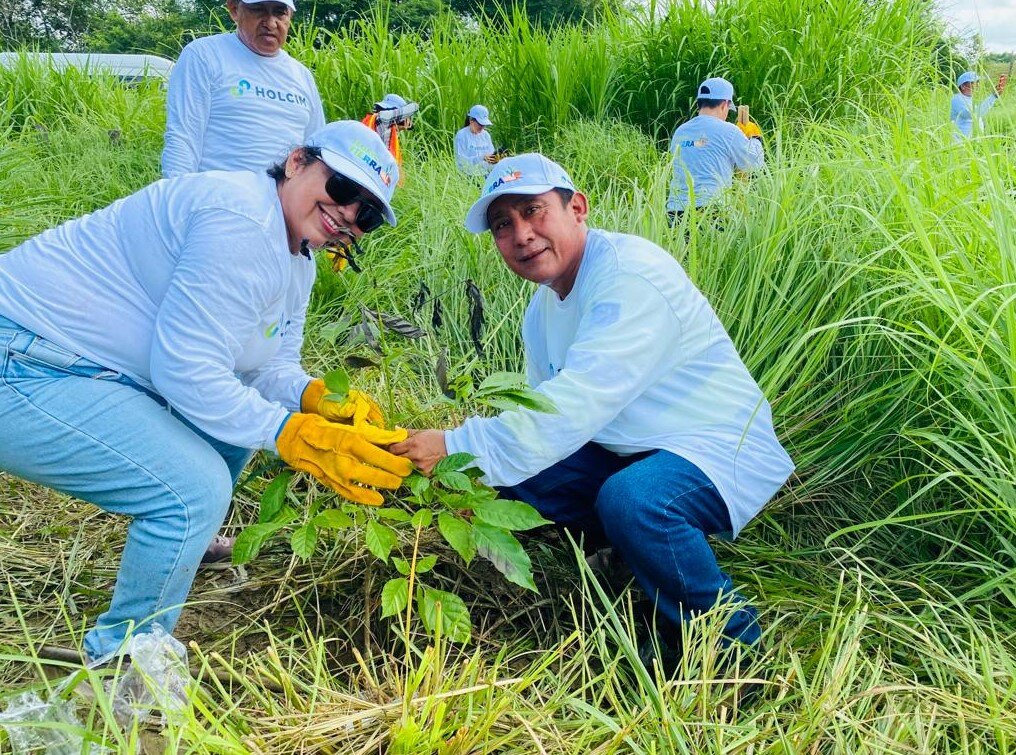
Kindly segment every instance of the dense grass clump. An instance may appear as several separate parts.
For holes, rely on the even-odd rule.
[[[368,240],[363,273],[333,275],[322,260],[304,355],[310,370],[323,371],[354,355],[375,364],[353,375],[402,423],[418,427],[451,424],[474,407],[442,397],[437,364],[460,386],[496,370],[522,368],[518,326],[531,287],[508,273],[488,237],[467,234],[460,222],[478,187],[455,172],[449,136],[468,103],[485,101],[513,144],[540,147],[567,167],[592,201],[591,225],[645,235],[673,253],[711,302],[772,403],[778,431],[799,466],[791,485],[735,543],[719,545],[722,563],[762,607],[767,652],[743,671],[764,684],[759,699],[745,707],[719,666],[712,641],[723,617],[709,615],[696,622],[675,679],[661,679],[638,663],[630,598],[610,596],[555,538],[529,540],[541,597],[505,587],[485,571],[446,569],[434,577],[467,598],[476,624],[475,642],[465,647],[378,622],[378,591],[388,575],[364,555],[362,534],[353,529],[323,543],[307,563],[276,547],[242,571],[224,569],[201,576],[179,629],[202,683],[193,705],[150,747],[201,752],[296,751],[389,752],[1009,752],[1016,737],[1016,491],[1016,245],[1016,155],[1011,138],[1014,109],[1007,102],[993,110],[985,136],[955,145],[946,122],[947,93],[881,96],[891,74],[915,86],[925,75],[921,4],[844,3],[802,21],[803,5],[757,10],[746,3],[675,7],[666,17],[613,19],[584,31],[538,32],[514,17],[483,25],[474,38],[449,26],[427,39],[394,36],[370,23],[312,46],[308,29],[294,47],[314,65],[332,115],[358,115],[380,92],[404,89],[427,107],[420,128],[406,137],[406,181],[395,197],[400,224]],[[0,73],[0,197],[0,251],[62,220],[102,206],[157,177],[163,119],[161,90],[23,69]],[[75,643],[109,596],[124,523],[45,490],[0,475],[0,686],[19,690],[36,683],[36,648],[45,642]],[[691,215],[670,229],[663,209],[671,166],[655,140],[685,111],[688,85],[708,72],[728,72],[769,119],[766,169],[724,195],[717,222]],[[378,351],[354,336],[367,308],[398,315],[428,332],[413,342],[383,332]],[[126,752],[144,732],[119,730],[101,698],[80,710],[91,736]],[[475,281],[487,301],[481,356],[470,337],[466,280]],[[815,74],[818,34],[844,33],[851,74],[829,55]],[[264,480],[256,477],[238,492],[231,528],[251,523]],[[688,48],[706,38],[711,59]],[[872,62],[849,57],[868,43]]]

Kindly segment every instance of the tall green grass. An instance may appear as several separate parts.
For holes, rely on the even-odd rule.
[[[480,100],[494,108],[498,137],[519,148],[538,146],[567,166],[592,203],[591,225],[646,235],[674,255],[709,298],[772,404],[778,431],[799,466],[790,487],[734,544],[720,546],[721,561],[761,604],[769,654],[749,671],[768,680],[760,704],[737,712],[719,686],[708,642],[690,649],[677,684],[653,678],[634,663],[629,615],[588,582],[569,579],[570,555],[534,544],[543,601],[492,592],[484,573],[441,575],[469,594],[479,629],[476,646],[457,651],[427,637],[391,637],[373,622],[378,575],[369,571],[354,532],[334,542],[320,559],[301,565],[274,554],[252,567],[260,597],[231,632],[198,635],[206,685],[190,718],[172,722],[168,741],[201,753],[251,749],[432,752],[760,752],[1012,752],[1016,663],[1016,399],[1016,150],[1011,139],[1014,107],[1006,101],[992,112],[987,135],[957,146],[947,125],[947,93],[917,90],[927,78],[925,5],[841,2],[762,9],[743,3],[674,6],[668,14],[610,18],[586,30],[535,31],[516,15],[486,22],[473,33],[448,24],[428,38],[394,37],[377,22],[331,36],[303,29],[293,50],[313,66],[332,116],[359,116],[385,90],[403,91],[425,105],[420,127],[406,137],[406,181],[395,197],[400,224],[367,240],[363,274],[322,272],[314,292],[305,358],[311,369],[325,369],[354,353],[379,363],[355,375],[407,425],[452,423],[471,408],[445,402],[434,371],[444,353],[450,377],[522,367],[518,327],[531,287],[506,271],[488,237],[468,234],[460,223],[478,188],[454,170],[449,139],[467,105]],[[161,90],[19,68],[0,75],[0,203],[0,251],[64,219],[103,205],[155,179],[163,125]],[[0,587],[18,609],[0,613],[0,680],[22,680],[23,648],[44,637],[81,638],[82,614],[96,608],[116,562],[109,523],[78,529],[82,509],[57,498],[14,505],[41,492],[7,480],[0,496]],[[723,232],[690,216],[672,230],[663,210],[671,168],[658,142],[686,111],[689,87],[707,73],[728,73],[767,126],[767,169],[735,185],[720,204]],[[345,341],[363,306],[396,314],[429,331],[417,342],[385,334],[381,353]],[[478,283],[488,304],[483,356],[476,355],[468,330],[467,278]],[[412,303],[422,281],[444,307],[441,329]],[[200,585],[194,597],[221,601],[236,589]],[[12,557],[24,553],[66,574],[44,573]],[[240,496],[234,524],[254,517],[251,502]],[[54,624],[54,600],[74,617]],[[76,538],[72,555],[60,561],[65,536]],[[282,695],[265,691],[264,677],[284,685]],[[94,712],[93,732],[113,726]],[[709,616],[695,632],[716,632]]]

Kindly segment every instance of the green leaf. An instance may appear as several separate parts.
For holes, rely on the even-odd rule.
[[[509,530],[527,530],[552,523],[542,517],[536,509],[524,502],[512,500],[495,499],[490,501],[485,501],[473,506],[473,510],[477,519],[493,526]]]
[[[438,529],[448,544],[454,549],[468,566],[476,554],[476,547],[472,525],[460,518],[448,513],[443,512],[438,515]]]
[[[392,562],[399,573],[405,576],[409,575],[411,571],[410,564],[407,560],[399,557],[393,557]]]
[[[312,556],[315,549],[318,538],[318,533],[317,528],[311,522],[296,529],[291,536],[291,546],[294,554],[305,560]]]
[[[337,509],[330,509],[321,512],[311,520],[311,523],[318,527],[337,530],[347,528],[353,526],[354,522],[352,517],[348,514]]]
[[[349,377],[345,370],[339,368],[326,373],[323,379],[326,387],[330,393],[339,394],[344,397],[348,394],[350,383]]]
[[[470,492],[473,487],[471,478],[464,473],[459,471],[446,471],[435,477],[445,487],[463,492]]]
[[[282,510],[289,484],[293,476],[293,472],[285,471],[279,475],[269,483],[261,497],[258,522],[265,523],[274,520],[277,514]]]
[[[527,385],[525,376],[519,373],[507,372],[494,372],[482,381],[476,390],[478,396],[491,392],[497,392],[512,389],[523,388]]]
[[[368,550],[379,559],[387,563],[389,555],[396,542],[397,538],[396,533],[391,528],[376,521],[372,521],[367,524],[365,531],[365,539]]]
[[[551,400],[540,393],[528,389],[517,391],[507,391],[482,399],[485,404],[506,411],[524,408],[545,413],[557,413],[556,407]]]
[[[256,557],[266,541],[277,531],[285,525],[279,522],[269,522],[251,525],[243,530],[237,537],[233,547],[232,560],[233,565],[246,564]]]
[[[471,637],[471,624],[468,608],[459,596],[449,592],[435,589],[426,589],[418,603],[418,612],[425,627],[429,632],[434,632],[440,623],[441,633],[451,641],[461,643],[468,643]]]
[[[429,527],[433,519],[433,512],[429,509],[420,509],[413,514],[411,521],[414,528],[419,528],[421,529]]]
[[[384,585],[381,596],[382,618],[393,616],[398,614],[405,610],[408,604],[408,580],[405,578],[393,578]]]
[[[471,454],[461,452],[446,456],[437,463],[432,471],[432,475],[440,475],[446,472],[457,471],[474,461],[476,457]]]
[[[416,565],[416,574],[423,574],[432,570],[438,559],[436,555],[428,555],[417,560]]]
[[[431,487],[431,479],[417,472],[414,472],[406,478],[405,483],[414,495],[421,496]]]
[[[408,522],[411,520],[411,514],[403,509],[390,507],[381,508],[375,509],[375,513],[380,517],[388,520],[401,523]]]
[[[473,531],[478,553],[489,560],[509,581],[527,589],[538,592],[532,575],[530,559],[516,538],[509,531],[481,522],[473,523]]]

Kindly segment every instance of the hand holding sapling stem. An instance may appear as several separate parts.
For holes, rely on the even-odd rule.
[[[444,431],[429,429],[431,430],[410,431],[409,437],[403,441],[392,445],[389,450],[396,455],[406,457],[425,475],[430,475],[435,465],[448,455],[445,443]]]

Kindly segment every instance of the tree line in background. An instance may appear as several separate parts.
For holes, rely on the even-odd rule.
[[[191,30],[233,28],[222,0],[0,0],[0,49],[10,50],[28,47],[46,51],[122,53],[152,53],[175,58],[181,49],[192,37]],[[300,0],[294,23],[312,22],[319,29],[336,30],[365,15],[383,14],[394,30],[426,30],[439,19],[453,16],[465,23],[482,16],[499,17],[512,0]],[[606,0],[524,0],[523,6],[530,20],[541,26],[578,23],[596,16]]]

